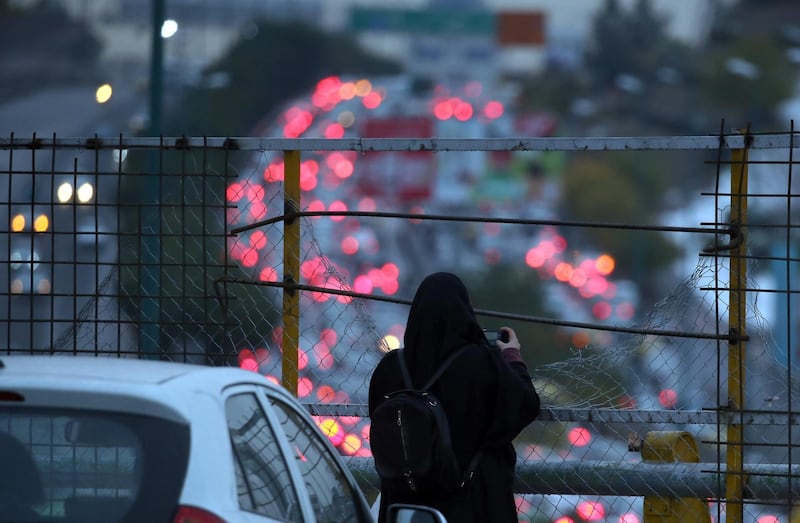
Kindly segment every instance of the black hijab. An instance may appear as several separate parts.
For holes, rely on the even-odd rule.
[[[420,387],[432,376],[436,369],[455,349],[470,343],[484,343],[486,339],[482,329],[476,319],[466,287],[458,277],[451,273],[439,272],[427,276],[418,287],[410,309],[404,337],[404,354],[415,386]]]

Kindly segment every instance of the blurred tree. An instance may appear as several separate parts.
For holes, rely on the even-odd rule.
[[[638,0],[633,10],[623,10],[619,5],[618,0],[606,0],[604,7],[593,20],[593,41],[586,53],[585,60],[595,85],[599,87],[613,86],[618,83],[621,75],[630,75],[643,80],[653,78],[656,73],[656,65],[661,64],[668,50],[668,39],[665,32],[666,19],[655,12],[652,7],[651,0]]]
[[[243,38],[234,45],[229,52],[205,70],[205,78],[226,78],[226,84],[220,87],[202,86],[191,89],[167,124],[168,134],[241,136],[249,134],[257,123],[276,108],[278,104],[302,93],[306,93],[321,79],[330,75],[352,74],[375,75],[398,73],[401,69],[398,64],[375,56],[362,49],[351,35],[343,33],[328,33],[307,25],[298,23],[283,24],[269,21],[259,21],[252,36]]]
[[[601,224],[640,225],[658,224],[661,196],[660,187],[664,187],[671,179],[659,172],[658,153],[641,154],[629,153],[604,153],[603,156],[584,154],[573,159],[564,171],[562,193],[566,196],[560,206],[560,216],[566,220]],[[581,228],[567,233],[576,241],[570,243],[610,253],[616,260],[615,275],[636,281],[642,295],[642,301],[649,305],[661,297],[658,275],[659,271],[669,267],[678,257],[680,250],[664,233],[610,228]]]
[[[776,107],[793,94],[797,80],[796,67],[789,62],[776,34],[755,33],[742,35],[713,47],[707,55],[701,81],[702,93],[706,103],[720,114],[724,114],[731,126],[745,127],[750,123],[755,130],[770,130],[776,123]]]
[[[626,23],[624,15],[617,0],[606,0],[605,6],[593,20],[593,41],[586,54],[587,68],[596,82],[603,85],[611,85],[619,72],[631,70],[634,60],[632,56],[637,50],[631,47],[626,40]]]
[[[546,309],[543,298],[544,288],[540,280],[530,268],[499,265],[491,267],[488,271],[464,276],[464,282],[470,292],[471,301],[476,309],[527,316],[554,318],[554,314]],[[529,365],[533,366],[566,359],[571,355],[563,343],[563,336],[559,336],[559,327],[529,322],[481,316],[478,320],[484,328],[495,330],[502,326],[508,326],[514,329],[521,342],[523,357]]]
[[[127,158],[120,196],[119,279],[120,303],[130,317],[143,322],[159,321],[161,338],[155,344],[165,352],[178,349],[190,338],[205,349],[206,362],[214,364],[230,363],[230,358],[240,343],[255,343],[272,330],[280,315],[280,304],[276,305],[267,290],[256,285],[237,285],[220,283],[222,277],[249,281],[253,276],[226,259],[226,247],[231,238],[227,236],[225,191],[234,165],[244,162],[235,158],[250,155],[245,151],[201,151],[188,149],[157,151],[158,183],[155,194],[147,193],[154,151],[132,150]],[[159,318],[144,318],[141,305],[145,250],[153,246],[147,231],[142,232],[148,212],[160,212],[160,234],[158,241],[160,266],[158,277]]]
[[[674,106],[692,105],[695,100],[693,51],[685,44],[671,38],[666,31],[667,18],[654,10],[652,0],[639,0],[630,8],[624,9],[618,0],[606,0],[605,6],[594,17],[592,38],[582,56],[586,67],[576,70],[550,70],[524,81],[519,102],[521,106],[555,111],[562,115],[559,124],[562,133],[573,135],[586,134],[589,127],[591,133],[640,135],[645,134],[690,134],[700,129],[707,132],[707,122],[694,113],[674,110]]]
[[[588,95],[592,92],[591,86],[584,75],[566,70],[548,70],[547,72],[522,82],[517,105],[524,110],[545,110],[552,113],[564,115],[569,113],[576,97]]]
[[[160,202],[160,320],[164,322],[158,346],[174,344],[188,334],[203,338],[209,362],[224,360],[230,353],[219,353],[219,346],[230,352],[238,342],[259,342],[272,328],[280,311],[264,288],[253,285],[228,285],[228,295],[215,297],[216,281],[223,276],[245,280],[252,277],[239,267],[225,264],[226,226],[225,190],[230,176],[252,158],[247,152],[194,150],[161,151],[155,163],[159,178],[157,194],[149,194],[148,176],[154,172],[153,157],[144,152],[131,152],[126,163],[127,174],[121,181],[121,230],[128,231],[120,238],[121,276],[121,301],[133,319],[138,317],[142,279],[141,260],[145,242],[139,233],[144,214],[152,209],[153,202]],[[309,91],[322,77],[334,74],[378,74],[396,72],[398,66],[367,54],[348,36],[325,33],[304,25],[259,22],[254,36],[240,40],[229,53],[207,69],[205,78],[222,77],[228,80],[221,87],[201,86],[189,90],[166,119],[164,134],[168,136],[245,136],[279,104],[292,97]]]
[[[658,66],[662,63],[669,39],[666,34],[665,29],[667,18],[656,13],[652,7],[651,0],[637,0],[636,5],[627,18],[627,30],[629,34],[630,44],[638,51],[633,54],[633,72],[639,76],[651,79],[655,76]]]

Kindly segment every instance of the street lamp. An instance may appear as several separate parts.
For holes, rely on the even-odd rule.
[[[140,346],[143,353],[156,354],[160,348],[160,311],[159,292],[161,280],[160,256],[161,210],[145,214],[145,226],[150,233],[142,238],[142,262],[144,266],[144,273],[139,283],[141,296],[140,307],[144,324],[140,326]],[[157,137],[161,135],[161,128],[163,88],[163,34],[165,23],[165,0],[152,0],[152,27],[150,77],[149,124],[150,136]],[[160,184],[158,153],[153,152],[150,156],[151,172],[146,181],[144,197],[154,202],[158,200]]]
[[[173,36],[177,33],[178,29],[178,24],[175,20],[171,19],[166,19],[162,24],[160,33],[162,38],[167,39]]]

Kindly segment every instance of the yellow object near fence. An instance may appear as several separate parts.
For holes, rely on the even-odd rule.
[[[643,460],[651,462],[659,462],[670,463],[679,462],[700,463],[699,449],[694,438],[690,433],[682,431],[650,431],[642,443],[641,454]],[[643,510],[645,523],[702,523],[711,521],[709,507],[703,500],[695,498],[663,497],[657,496],[645,496]]]

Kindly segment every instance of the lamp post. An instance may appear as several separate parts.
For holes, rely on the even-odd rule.
[[[140,350],[144,354],[157,359],[161,348],[160,310],[161,278],[160,269],[161,235],[161,212],[155,202],[159,202],[161,157],[159,152],[152,152],[150,158],[150,170],[145,182],[143,194],[144,207],[140,211],[142,230],[140,234],[142,269],[139,282],[141,299],[140,310]],[[152,22],[149,103],[149,134],[154,137],[161,136],[163,87],[163,39],[161,33],[165,15],[165,0],[152,0]]]

